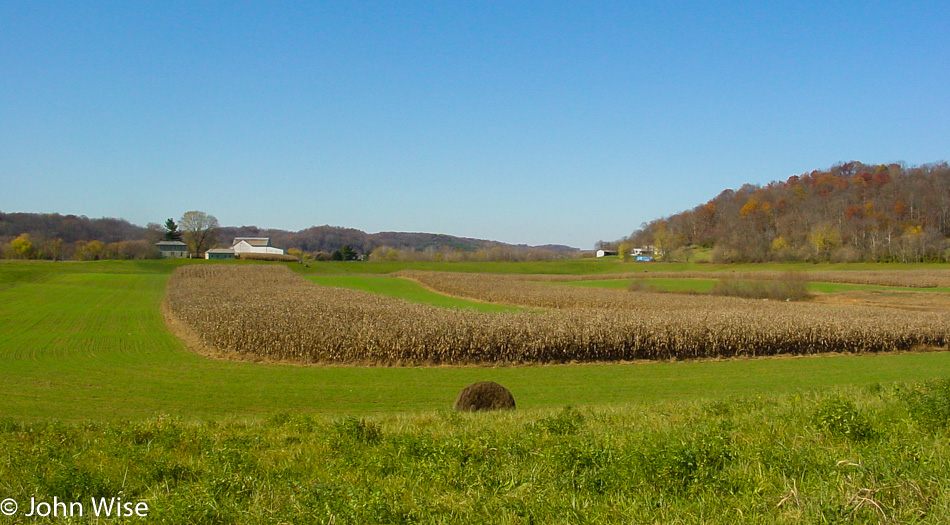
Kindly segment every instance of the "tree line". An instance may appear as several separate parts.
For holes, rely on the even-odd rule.
[[[578,249],[558,245],[534,247],[440,234],[388,232],[370,234],[357,229],[325,225],[312,227],[295,232],[251,226],[223,227],[214,216],[198,211],[189,211],[177,220],[169,218],[162,223],[150,223],[145,227],[136,226],[122,219],[91,219],[85,216],[24,213],[0,213],[0,257],[12,259],[88,260],[107,259],[140,259],[161,257],[155,243],[163,240],[186,242],[191,253],[200,254],[211,248],[229,247],[235,237],[269,237],[273,246],[279,247],[302,260],[485,260],[537,260],[576,256],[580,254]]]
[[[0,257],[11,259],[82,260],[121,259],[139,259],[160,258],[161,254],[155,243],[161,241],[184,241],[192,253],[200,254],[217,244],[219,225],[215,217],[199,211],[188,211],[177,222],[170,217],[161,225],[152,222],[144,229],[121,219],[91,219],[83,216],[51,214],[30,214],[26,213],[6,214],[0,213],[0,242]],[[14,237],[14,232],[21,232]]]
[[[950,261],[950,166],[945,162],[909,167],[900,164],[870,165],[852,161],[760,186],[747,184],[736,190],[725,190],[711,200],[692,209],[647,223],[613,245],[653,246],[665,260],[688,260],[697,247],[711,248],[714,262],[747,262],[796,260],[850,262],[863,261],[898,262]]]

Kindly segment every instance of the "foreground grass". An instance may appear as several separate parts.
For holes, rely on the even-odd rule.
[[[460,414],[442,410],[402,416],[332,418],[283,412],[252,420],[232,419],[201,423],[163,416],[133,422],[69,424],[0,422],[0,493],[19,502],[25,513],[30,498],[87,502],[91,498],[120,496],[124,501],[147,503],[149,521],[173,523],[944,523],[950,520],[950,379],[916,384],[893,384],[800,393],[672,403],[630,403],[614,407],[531,409],[502,413]]]

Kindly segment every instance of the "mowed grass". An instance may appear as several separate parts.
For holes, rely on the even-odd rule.
[[[138,419],[164,414],[187,418],[257,417],[276,412],[351,415],[436,411],[448,409],[463,386],[479,380],[495,380],[511,388],[520,407],[606,406],[631,403],[711,399],[847,385],[911,381],[950,376],[950,356],[947,352],[704,362],[678,362],[506,367],[367,368],[363,367],[309,367],[214,360],[195,355],[165,328],[160,311],[167,276],[180,262],[155,261],[147,264],[125,263],[3,263],[0,274],[20,272],[0,290],[0,364],[0,416],[22,420],[99,420]]]
[[[420,303],[446,308],[455,308],[468,309],[484,312],[498,312],[521,311],[526,310],[523,308],[468,300],[449,296],[431,291],[414,281],[404,278],[384,276],[349,275],[306,275],[307,280],[320,285],[361,290]]]

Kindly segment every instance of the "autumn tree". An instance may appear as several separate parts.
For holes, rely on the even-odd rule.
[[[631,257],[632,253],[632,245],[628,242],[621,242],[618,248],[618,252],[619,256],[622,261],[629,261]]]
[[[76,244],[76,252],[75,254],[77,259],[85,261],[98,260],[103,258],[106,247],[105,243],[97,240],[87,242],[83,241],[78,241]]]
[[[40,249],[40,257],[45,259],[56,260],[60,260],[63,256],[63,241],[59,238],[55,238],[53,239],[48,239],[42,242]]]
[[[220,225],[217,219],[213,216],[200,211],[189,211],[184,214],[180,220],[178,225],[181,232],[182,239],[188,246],[189,251],[194,254],[199,255],[211,248],[217,240],[217,236]]]
[[[666,261],[670,250],[670,244],[672,244],[672,236],[667,227],[667,222],[664,220],[659,220],[653,234],[653,243],[656,255]]]
[[[839,231],[829,224],[824,224],[813,230],[809,236],[809,240],[813,247],[818,258],[825,260],[830,260],[832,251],[841,245],[841,237]]]
[[[28,259],[32,257],[34,252],[34,248],[32,240],[29,234],[23,233],[11,241],[10,245],[16,257],[23,259]]]

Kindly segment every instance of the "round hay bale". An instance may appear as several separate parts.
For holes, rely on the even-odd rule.
[[[509,409],[515,409],[515,401],[510,391],[500,384],[490,381],[484,381],[471,384],[463,389],[456,400],[453,409],[457,411],[473,411]]]

